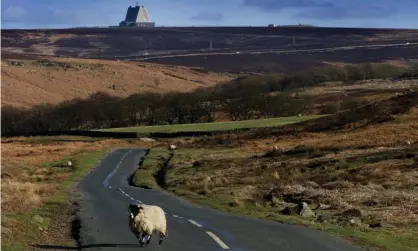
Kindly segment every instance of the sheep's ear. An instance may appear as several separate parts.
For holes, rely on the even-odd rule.
[[[141,206],[138,206],[139,213],[140,212],[144,210],[145,209]]]

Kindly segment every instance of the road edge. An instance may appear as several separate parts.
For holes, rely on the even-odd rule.
[[[83,218],[81,215],[82,205],[86,199],[85,196],[80,188],[80,185],[82,181],[96,171],[97,169],[103,162],[106,158],[114,153],[119,150],[123,149],[125,148],[110,148],[105,154],[100,157],[89,171],[83,177],[83,178],[78,181],[74,186],[71,192],[73,196],[72,199],[72,209],[73,215],[72,213],[71,230],[71,237],[74,241],[76,245],[77,250],[82,250],[83,240],[83,236],[82,232],[84,231],[83,224]]]

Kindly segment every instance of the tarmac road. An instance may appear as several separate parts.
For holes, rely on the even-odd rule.
[[[352,245],[345,241],[315,230],[242,216],[236,216],[201,207],[162,191],[141,189],[129,186],[127,180],[136,168],[141,158],[145,153],[143,149],[118,149],[108,154],[80,183],[78,187],[82,194],[79,216],[81,221],[81,245],[79,249],[84,250],[162,250],[180,251],[203,250],[207,251],[224,250],[247,251],[253,250],[274,251],[317,251],[340,250],[346,251],[363,250],[358,247]],[[158,246],[158,235],[153,236],[149,246],[141,248],[138,241],[130,231],[128,223],[128,204],[139,202],[161,206],[166,213],[168,224],[168,238],[165,238],[162,244]]]
[[[115,56],[111,58],[127,61],[144,61],[164,58],[187,57],[201,56],[222,55],[252,54],[287,54],[291,53],[312,52],[344,51],[362,48],[365,49],[373,49],[385,47],[410,47],[418,45],[418,42],[411,42],[409,43],[391,43],[371,44],[351,45],[328,47],[315,48],[295,49],[242,49],[236,48],[229,51],[219,51],[215,50],[211,52],[210,50],[203,52],[195,52],[197,51],[190,52],[184,51],[177,53],[171,53],[168,51],[164,53],[160,52],[150,53],[147,57],[143,56],[130,55],[120,56]]]

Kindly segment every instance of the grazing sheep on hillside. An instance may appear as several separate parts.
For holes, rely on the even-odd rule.
[[[177,148],[176,145],[171,144],[169,147],[169,150],[175,150]]]
[[[153,233],[159,233],[160,238],[158,243],[161,244],[163,240],[163,237],[168,237],[168,232],[166,219],[164,211],[160,207],[152,205],[148,205],[140,204],[139,205],[131,204],[129,206],[130,216],[130,220],[129,224],[132,231],[138,239],[141,245],[145,244],[143,243],[149,244]]]

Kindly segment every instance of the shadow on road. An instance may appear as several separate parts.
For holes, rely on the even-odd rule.
[[[33,245],[33,247],[40,249],[44,249],[49,250],[47,249],[60,250],[82,250],[92,248],[97,248],[99,247],[104,248],[109,247],[107,248],[112,248],[116,247],[121,248],[128,248],[141,247],[141,245],[139,244],[118,244],[108,243],[105,243],[101,244],[96,244],[82,245],[77,247],[73,246],[69,246],[51,245]],[[153,244],[148,244],[151,245]]]

